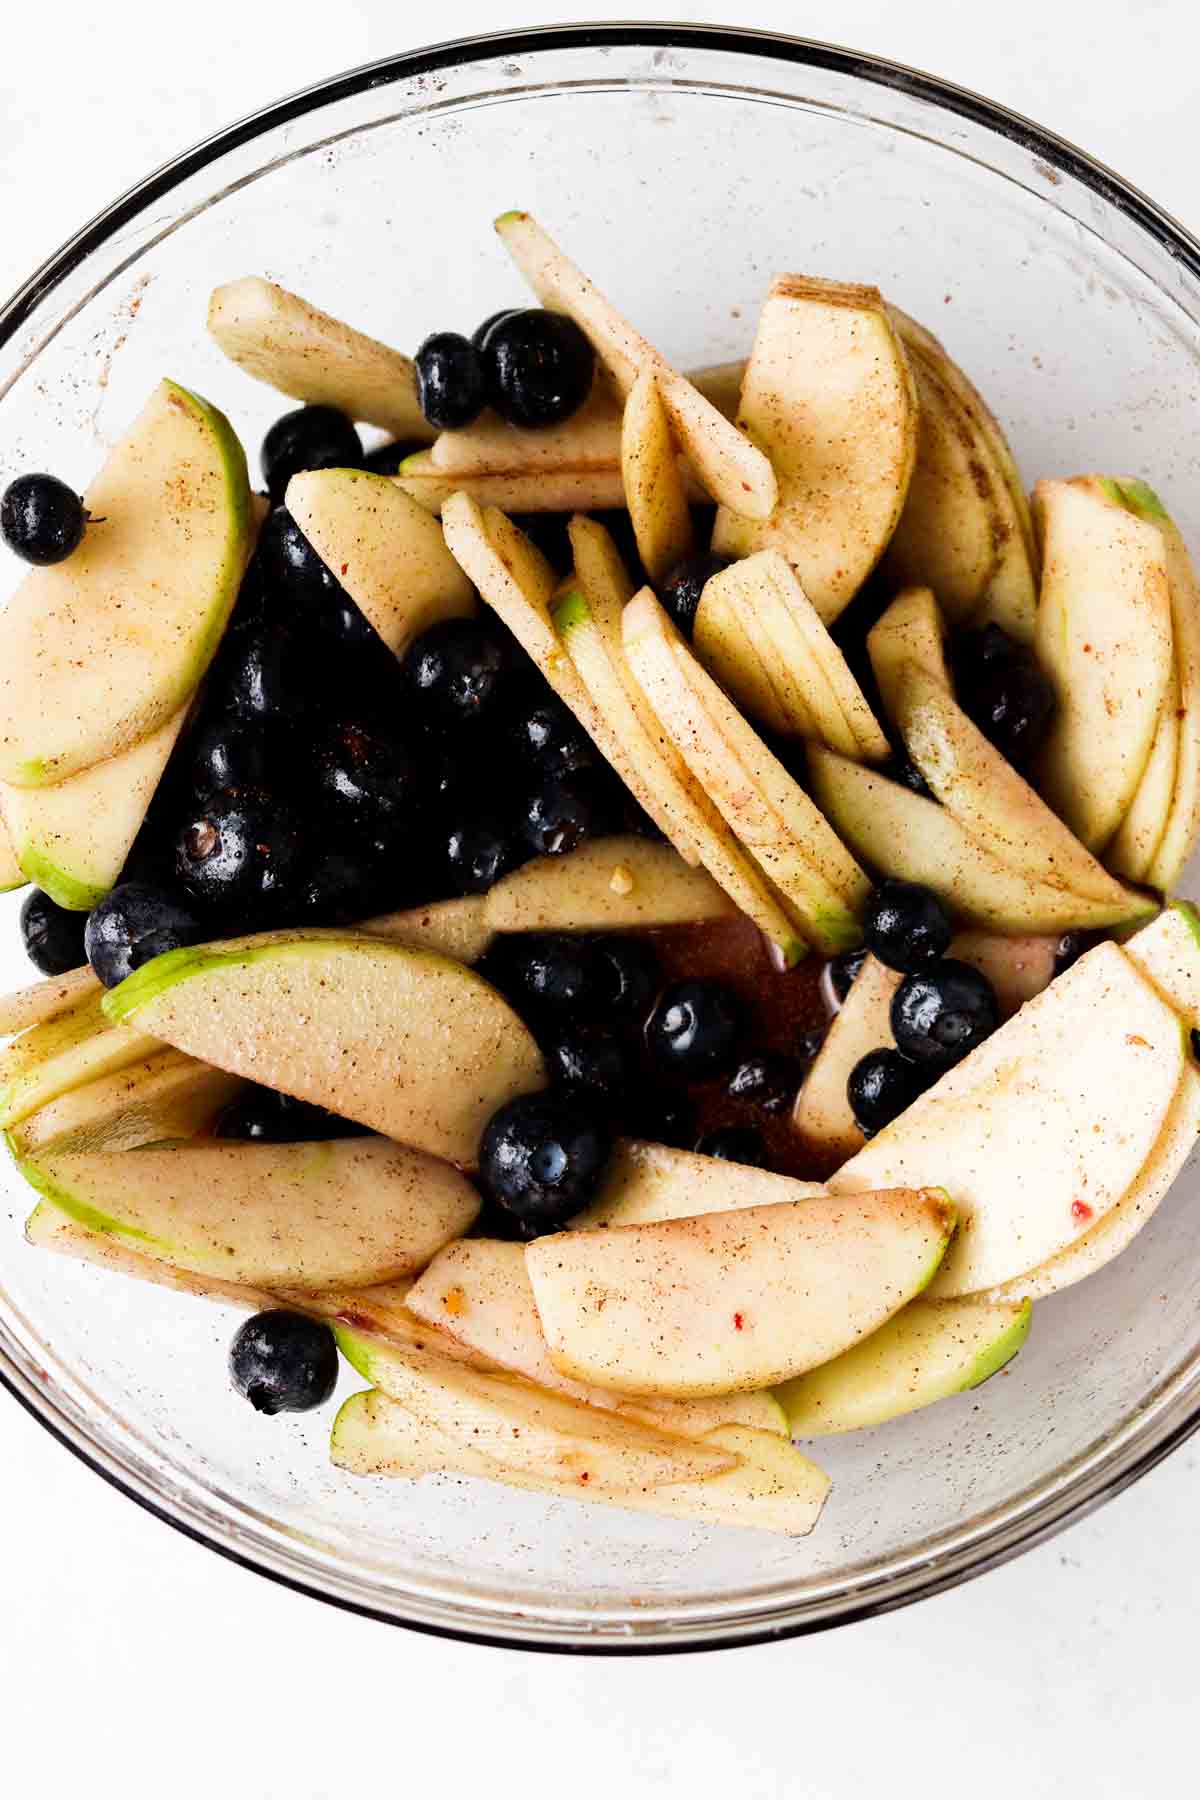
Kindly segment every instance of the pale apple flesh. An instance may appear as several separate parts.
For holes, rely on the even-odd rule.
[[[84,1082],[34,1111],[9,1132],[14,1151],[23,1157],[42,1153],[129,1150],[145,1144],[187,1138],[207,1127],[244,1087],[241,1080],[173,1050],[159,1050],[127,1068]]]
[[[22,1032],[71,1010],[80,1001],[99,992],[101,984],[88,964],[62,975],[49,977],[0,998],[0,1034],[8,1035]]]
[[[571,1230],[650,1223],[706,1213],[766,1206],[824,1194],[823,1185],[653,1142],[623,1138],[616,1143],[599,1196],[571,1220]]]
[[[111,1024],[104,1014],[100,992],[92,990],[70,1010],[18,1036],[0,1057],[0,1127],[8,1132],[42,1108],[87,1083],[132,1067],[163,1048],[156,1038],[129,1027]]]
[[[1193,902],[1177,900],[1168,905],[1152,922],[1124,941],[1123,952],[1139,972],[1172,1007],[1189,1030],[1200,1030],[1200,917]]]
[[[471,895],[387,914],[377,915],[360,923],[356,930],[403,944],[412,949],[431,951],[466,964],[476,963],[494,941],[495,930],[486,917],[487,896]]]
[[[658,583],[693,549],[694,541],[688,499],[670,426],[653,368],[643,369],[626,399],[622,426],[621,459],[625,497],[642,564],[651,580]]]
[[[617,835],[594,840],[564,854],[540,857],[501,878],[481,901],[485,925],[494,932],[557,931],[625,931],[703,922],[736,916],[737,908],[706,870],[689,866],[672,846],[632,835]]]
[[[844,1003],[834,1019],[799,1091],[793,1111],[793,1125],[800,1139],[830,1167],[846,1160],[862,1147],[865,1140],[848,1098],[847,1081],[859,1061],[874,1050],[895,1048],[890,1019],[891,1003],[903,977],[869,955],[852,982]]]

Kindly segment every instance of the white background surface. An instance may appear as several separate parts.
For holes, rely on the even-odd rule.
[[[367,1790],[530,1800],[633,1800],[670,1791],[716,1800],[842,1800],[842,1796],[1136,1797],[1193,1792],[1200,1576],[1200,1448],[1189,1446],[1102,1513],[1015,1564],[917,1609],[800,1643],[684,1658],[617,1662],[522,1656],[418,1638],[340,1614],[274,1587],[184,1540],[103,1485],[0,1394],[0,1785],[7,1794],[303,1800]],[[435,38],[571,16],[529,0],[503,8],[450,0],[425,14],[387,0],[207,1],[198,9],[126,0],[22,4],[6,6],[0,34],[0,293],[9,291],[80,222],[157,163],[237,116],[328,73]],[[844,0],[836,7],[759,0],[750,21],[888,54],[991,94],[1079,142],[1200,230],[1200,185],[1194,135],[1200,31],[1194,0],[1009,0],[997,10],[946,0]],[[687,20],[732,19],[729,9],[676,9]],[[588,17],[626,14],[579,0]]]

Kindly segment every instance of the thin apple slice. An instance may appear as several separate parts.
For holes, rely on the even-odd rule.
[[[694,657],[648,588],[627,606],[621,623],[625,650],[637,680],[696,781],[710,795],[727,823],[787,900],[809,941],[830,955],[861,940],[857,915],[870,889],[866,877],[813,804]]]
[[[715,500],[748,517],[765,520],[771,513],[778,497],[776,477],[767,456],[624,320],[529,214],[515,210],[501,215],[494,224],[503,243],[542,304],[570,315],[590,339],[600,361],[624,398],[628,397],[643,369],[653,370],[676,439],[704,488]]]
[[[495,932],[485,917],[487,896],[472,895],[378,916],[361,922],[356,930],[401,943],[412,949],[432,951],[466,964],[477,962],[493,941]]]
[[[954,689],[946,657],[945,622],[933,591],[927,586],[904,589],[890,604],[868,634],[867,645],[873,673],[886,701],[887,695],[897,684],[899,669],[914,663],[930,679],[950,693]]]
[[[706,871],[690,867],[671,846],[631,834],[594,840],[564,854],[538,858],[502,878],[484,897],[484,918],[489,929],[496,932],[559,931],[627,931],[700,922],[733,916],[738,909]]]
[[[903,977],[869,955],[852,983],[843,1006],[836,1015],[799,1091],[793,1113],[793,1124],[801,1140],[833,1168],[862,1148],[865,1139],[848,1100],[847,1085],[851,1072],[862,1058],[874,1050],[896,1047],[890,1021],[890,1006]]]
[[[0,623],[0,779],[23,787],[55,784],[121,753],[167,724],[186,702],[206,670],[231,611],[251,547],[252,530],[245,456],[226,418],[200,398],[164,380],[86,493],[92,518],[80,547],[65,562],[32,570],[10,600]]]
[[[255,1311],[268,1309],[278,1304],[277,1297],[263,1289],[183,1270],[159,1261],[102,1230],[96,1230],[67,1215],[46,1199],[38,1203],[25,1224],[25,1237],[28,1244],[114,1273],[186,1294]]]
[[[1103,852],[1104,865],[1114,873],[1129,880],[1149,884],[1151,870],[1170,815],[1178,771],[1182,713],[1181,696],[1177,663],[1174,658],[1147,763],[1126,814]]]
[[[111,1026],[102,1010],[101,995],[93,992],[70,1012],[35,1028],[14,1041],[0,1061],[0,1128],[8,1131],[48,1104],[88,1083],[129,1068],[163,1049],[156,1038],[125,1026]]]
[[[115,1022],[130,1021],[201,1060],[337,1112],[421,1150],[473,1168],[485,1123],[503,1102],[544,1085],[544,1064],[529,1032],[498,994],[470,970],[445,957],[363,934],[281,932],[174,951],[147,963],[104,998],[105,1013]]]
[[[439,1160],[380,1138],[356,1138],[323,1143],[269,1144],[215,1141],[141,1149],[133,1153],[49,1154],[20,1160],[20,1172],[43,1197],[80,1222],[174,1268],[264,1288],[287,1287],[314,1291],[391,1280],[422,1268],[444,1244],[470,1227],[478,1211],[478,1196],[466,1177]]]
[[[26,877],[67,910],[90,911],[117,883],[186,719],[186,708],[142,742],[51,787],[22,788],[0,783],[0,803],[13,847]]]
[[[621,466],[627,506],[643,566],[652,581],[658,583],[693,547],[694,541],[687,492],[654,368],[646,365],[626,398],[622,425]]]
[[[1189,1030],[1200,1030],[1200,917],[1194,903],[1176,899],[1149,924],[1125,940],[1122,946],[1125,955],[1171,1006]]]
[[[917,1298],[872,1335],[828,1363],[784,1385],[779,1391],[793,1438],[807,1438],[869,1428],[981,1385],[1012,1359],[1028,1337],[1032,1309],[1028,1302],[986,1303],[976,1299],[938,1302]]]
[[[624,1392],[687,1398],[765,1387],[827,1361],[878,1327],[929,1284],[954,1228],[954,1210],[941,1189],[824,1195],[773,1205],[628,1227],[545,1236],[526,1247],[527,1265],[550,1354],[557,1368],[572,1377]]]
[[[10,1134],[17,1155],[130,1150],[149,1143],[188,1138],[205,1128],[242,1088],[242,1081],[173,1050],[159,1050],[135,1064],[72,1089],[26,1117]]]
[[[21,867],[2,815],[0,812],[0,892],[9,892],[24,886],[27,880]]]
[[[931,1287],[930,1298],[947,1298],[993,1288],[1029,1271],[1074,1241],[1083,1226],[1103,1218],[1137,1180],[1163,1127],[1185,1065],[1183,1034],[1175,1014],[1114,943],[1094,948],[925,1093],[832,1177],[830,1187],[847,1195],[880,1184],[918,1185],[940,1172],[964,1223]]]
[[[414,366],[408,357],[355,330],[282,287],[258,277],[245,277],[214,289],[209,302],[208,329],[227,356],[252,377],[299,401],[333,406],[355,419],[378,425],[400,439],[426,441],[434,435],[421,410],[417,395]]]
[[[514,1376],[483,1374],[458,1363],[404,1351],[369,1336],[335,1325],[339,1348],[356,1370],[391,1399],[456,1440],[466,1442],[500,1466],[521,1473],[589,1484],[594,1479],[613,1489],[631,1491],[716,1475],[736,1466],[737,1458],[703,1442],[679,1438],[651,1425],[550,1392]]]
[[[393,653],[402,659],[412,641],[428,628],[444,619],[470,616],[476,610],[473,587],[447,547],[442,530],[428,512],[386,477],[355,469],[322,469],[298,473],[288,484],[285,503],[303,535]]]
[[[1004,934],[1048,933],[1132,923],[1155,913],[1155,902],[1128,889],[1110,904],[1034,882],[1005,863],[974,838],[946,808],[854,762],[814,745],[809,752],[809,770],[815,800],[857,857],[882,874],[916,882],[940,895],[964,923]]]
[[[824,1185],[773,1174],[747,1164],[738,1164],[656,1143],[634,1139],[617,1140],[599,1197],[571,1220],[571,1230],[650,1223],[714,1212],[756,1208],[824,1194]]]
[[[564,421],[535,429],[523,429],[512,425],[488,408],[468,427],[441,433],[429,451],[410,461],[416,466],[454,477],[541,476],[553,479],[568,473],[620,475],[623,404],[605,380],[598,380],[581,406]],[[401,465],[401,474],[408,473],[409,461]]]
[[[484,509],[513,513],[599,511],[625,507],[625,498],[620,463],[595,469],[563,469],[545,473],[529,472],[465,474],[449,473],[433,467],[429,452],[418,452],[404,460],[394,480],[399,489],[429,513],[445,517],[448,505],[460,493]]]
[[[752,1392],[723,1399],[688,1401],[638,1401],[562,1376],[549,1357],[525,1264],[523,1245],[475,1237],[448,1246],[433,1260],[406,1297],[411,1312],[495,1365],[549,1391],[563,1393],[584,1404],[618,1412],[682,1436],[703,1436],[722,1424],[739,1424],[783,1434],[785,1425],[780,1405],[769,1392]]]
[[[1083,1230],[1076,1240],[1031,1271],[993,1289],[980,1297],[1003,1302],[1040,1299],[1090,1276],[1125,1250],[1149,1221],[1194,1150],[1200,1130],[1200,1074],[1191,1066],[1186,1068],[1159,1139],[1139,1177],[1123,1197],[1099,1221]]]
[[[710,577],[704,588],[694,621],[693,642],[698,658],[748,715],[779,736],[798,735],[811,739],[821,735],[792,666],[779,657],[766,638],[758,612],[736,613],[723,589]]]
[[[1041,756],[1041,781],[1048,800],[1088,848],[1101,849],[1110,840],[1130,806],[1146,766],[1168,684],[1173,656],[1170,584],[1163,536],[1158,524],[1129,512],[1102,477],[1082,477],[1067,481],[1039,481],[1033,500],[1045,557],[1036,638],[1037,653],[1056,686],[1058,703]]]
[[[278,1289],[274,1302],[385,1341],[403,1350],[461,1362],[489,1373],[499,1373],[497,1366],[410,1312],[406,1302],[414,1284],[410,1277],[398,1281],[372,1284],[364,1287],[330,1289],[314,1293],[298,1290]]]
[[[0,998],[0,1034],[14,1034],[43,1023],[73,1009],[81,1000],[99,992],[101,984],[88,964],[62,975],[50,977]]]
[[[838,616],[880,559],[902,514],[916,455],[918,402],[907,356],[877,290],[782,274],[771,285],[743,383],[737,423],[769,454],[779,482],[779,502],[771,516],[741,517],[729,506],[719,510],[712,539],[713,550],[737,557],[768,548],[778,549],[794,567],[807,597],[826,624]]]

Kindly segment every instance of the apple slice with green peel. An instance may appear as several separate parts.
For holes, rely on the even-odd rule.
[[[704,588],[694,621],[693,642],[697,657],[746,713],[778,736],[798,735],[808,738],[820,737],[818,728],[805,699],[795,670],[781,659],[766,640],[758,613],[737,615],[724,590],[710,577]]]
[[[1177,900],[1172,902],[1149,924],[1125,940],[1122,946],[1125,955],[1173,1008],[1189,1030],[1200,1030],[1200,917],[1192,902]]]
[[[1096,1223],[1082,1230],[1074,1242],[1029,1272],[982,1294],[989,1301],[1008,1302],[1045,1297],[1090,1276],[1126,1249],[1151,1218],[1195,1148],[1200,1128],[1200,1073],[1187,1066],[1159,1138],[1138,1179],[1114,1207]]]
[[[101,984],[88,964],[62,975],[50,977],[0,998],[0,1033],[5,1035],[19,1033],[70,1011],[83,999],[100,992]]]
[[[1081,477],[1069,481],[1039,481],[1033,498],[1044,560],[1036,639],[1038,656],[1056,686],[1058,702],[1040,758],[1041,784],[1049,802],[1090,849],[1103,849],[1121,823],[1143,778],[1169,681],[1173,652],[1170,586],[1163,536],[1158,524],[1135,515],[1113,496],[1111,485],[1102,477]]]
[[[931,1288],[930,1298],[946,1298],[989,1289],[1029,1271],[1074,1241],[1083,1225],[1104,1218],[1137,1180],[1163,1127],[1186,1063],[1185,1041],[1178,1018],[1115,943],[1094,948],[936,1083],[832,1177],[830,1187],[848,1195],[870,1185],[921,1185],[937,1169],[962,1217],[962,1226]]]
[[[518,1017],[486,982],[456,961],[365,934],[332,931],[272,933],[171,952],[148,963],[104,997],[108,1018],[152,1031],[164,1042],[214,1065],[336,1112],[419,1149],[474,1168],[483,1127],[502,1103],[545,1085],[545,1067],[532,1037]]]
[[[412,949],[432,951],[466,964],[473,964],[487,951],[495,936],[495,931],[485,917],[486,895],[473,895],[379,916],[361,922],[355,929],[401,943]]]
[[[276,284],[251,275],[215,288],[208,309],[208,329],[226,355],[250,376],[305,404],[325,404],[391,432],[396,438],[423,441],[435,435],[422,413],[417,394],[414,366],[410,358],[357,331]]]
[[[835,1016],[799,1092],[793,1112],[793,1123],[798,1136],[832,1168],[862,1148],[865,1139],[848,1100],[848,1078],[859,1061],[872,1051],[896,1047],[890,1020],[890,1006],[903,977],[869,955],[852,983],[840,1011]]]
[[[823,1195],[772,1205],[610,1229],[548,1235],[526,1246],[527,1265],[551,1359],[565,1375],[624,1392],[686,1398],[756,1389],[787,1379],[835,1356],[877,1328],[930,1283],[954,1229],[955,1211],[941,1189]]]
[[[624,319],[529,214],[512,210],[495,220],[495,228],[511,257],[543,305],[571,316],[592,343],[599,360],[623,397],[628,397],[644,368],[653,370],[675,437],[704,488],[715,499],[756,520],[769,517],[777,501],[777,481],[768,458]]]
[[[936,1302],[918,1298],[876,1332],[830,1362],[784,1385],[779,1392],[793,1438],[808,1438],[874,1427],[937,1401],[977,1387],[1010,1362],[1028,1337],[1032,1308],[1028,1302],[986,1304],[975,1299]]]
[[[185,708],[144,741],[55,785],[26,789],[0,783],[0,801],[9,835],[25,875],[63,908],[89,912],[117,883],[188,714]]]
[[[1182,712],[1178,669],[1174,660],[1146,766],[1127,812],[1103,853],[1104,865],[1114,873],[1133,882],[1149,884],[1151,870],[1170,815],[1178,770]]]
[[[356,1138],[321,1143],[277,1144],[211,1141],[140,1149],[133,1153],[49,1154],[20,1160],[20,1172],[43,1197],[76,1220],[152,1258],[186,1271],[265,1288],[288,1287],[314,1291],[391,1280],[422,1268],[445,1243],[469,1228],[478,1213],[479,1197],[465,1176],[439,1160],[382,1138]]]
[[[649,589],[645,589],[626,607],[621,624],[625,650],[636,679],[698,784],[711,796],[722,816],[785,898],[809,941],[830,954],[862,941],[857,915],[869,892],[869,881],[811,801],[774,756],[692,654]]]
[[[46,1200],[39,1202],[25,1224],[25,1238],[29,1245],[87,1263],[100,1269],[197,1297],[258,1312],[280,1304],[276,1295],[246,1285],[179,1269],[134,1249],[108,1233],[90,1228]]]
[[[471,616],[477,610],[472,585],[448,549],[442,530],[430,514],[386,477],[355,469],[323,469],[298,473],[288,484],[285,503],[302,533],[391,651],[402,659],[414,638],[441,620]]]
[[[481,507],[511,513],[598,511],[624,508],[624,487],[619,463],[593,470],[565,469],[544,474],[533,472],[466,474],[447,473],[434,468],[426,451],[407,457],[394,479],[396,485],[427,512],[445,517],[448,504],[461,493]]]
[[[71,1012],[25,1033],[10,1046],[0,1061],[0,1129],[9,1130],[55,1100],[88,1083],[129,1068],[161,1050],[163,1046],[156,1038],[127,1027],[110,1025],[101,1008],[101,995],[92,993]]]
[[[694,541],[686,487],[653,366],[644,367],[625,400],[621,441],[621,466],[626,502],[642,563],[652,582],[660,582],[673,567],[693,550]]]
[[[539,857],[503,878],[481,899],[486,926],[493,932],[560,931],[627,931],[702,922],[736,915],[737,909],[722,889],[703,869],[690,867],[671,846],[631,834],[592,840],[565,854]]]
[[[754,1167],[638,1139],[617,1140],[599,1197],[570,1221],[572,1230],[651,1223],[706,1213],[757,1208],[824,1194],[824,1184],[800,1181]]]
[[[334,1326],[339,1348],[357,1372],[419,1419],[425,1419],[452,1439],[465,1442],[500,1466],[521,1473],[588,1484],[594,1479],[615,1490],[626,1491],[706,1478],[736,1466],[737,1458],[703,1442],[684,1439],[614,1412],[597,1409],[512,1376],[485,1374],[455,1362],[408,1352],[343,1326]]]
[[[185,705],[207,668],[232,608],[251,547],[252,530],[245,456],[226,418],[206,401],[165,380],[88,489],[85,500],[93,518],[78,549],[65,562],[33,570],[12,596],[0,622],[0,779],[22,787],[52,785],[119,754],[159,730]]]
[[[406,1303],[414,1282],[406,1277],[398,1281],[348,1289],[338,1288],[315,1293],[279,1289],[273,1302],[347,1327],[352,1331],[380,1338],[408,1352],[428,1353],[492,1373],[502,1372],[493,1364],[410,1312]]]
[[[780,1405],[769,1392],[753,1392],[717,1400],[637,1402],[561,1375],[551,1360],[543,1336],[521,1244],[476,1237],[446,1247],[415,1282],[406,1302],[414,1314],[496,1365],[547,1390],[564,1394],[585,1404],[619,1412],[683,1436],[702,1436],[723,1424],[740,1424],[785,1435],[786,1425]]]
[[[945,901],[965,924],[1004,934],[1050,933],[1128,924],[1153,915],[1158,908],[1152,899],[1125,888],[1110,904],[1035,882],[1003,862],[973,836],[946,808],[861,765],[814,745],[809,749],[809,772],[815,801],[853,852],[879,873],[925,885]]]
[[[890,604],[868,634],[867,646],[873,672],[886,705],[888,693],[897,686],[900,668],[914,664],[930,679],[951,693],[954,689],[946,657],[945,622],[932,589],[924,586],[904,589]]]
[[[781,551],[796,571],[804,591],[822,620],[832,622],[856,593],[885,550],[903,510],[916,456],[918,401],[907,356],[877,290],[781,274],[771,283],[743,383],[737,422],[769,454],[779,482],[779,503],[769,517],[746,517],[724,505],[718,513],[711,544],[715,551],[738,558],[769,547]]]
[[[27,879],[21,867],[1,813],[0,816],[0,892],[9,892],[26,885]]]
[[[956,934],[947,955],[975,968],[989,980],[995,993],[1002,1019],[1010,1017],[1047,987],[1056,975],[1061,935],[1003,936],[997,933],[967,931]]]
[[[125,1069],[99,1077],[65,1093],[28,1116],[10,1132],[13,1150],[20,1156],[58,1152],[128,1151],[149,1143],[188,1138],[203,1130],[243,1087],[241,1080],[172,1050],[160,1050]]]

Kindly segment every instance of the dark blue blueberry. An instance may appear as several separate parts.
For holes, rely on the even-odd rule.
[[[596,360],[591,344],[575,322],[563,314],[533,308],[514,311],[492,322],[479,355],[489,400],[502,417],[519,427],[534,428],[557,424],[576,412],[590,393]]]
[[[761,1168],[766,1165],[766,1149],[760,1134],[752,1128],[724,1127],[713,1131],[700,1138],[694,1147],[697,1153],[711,1157]]]
[[[87,960],[84,943],[87,914],[61,908],[44,892],[34,889],[23,902],[20,913],[20,926],[26,954],[37,969],[46,976],[57,976],[80,967]]]
[[[512,639],[492,619],[448,619],[430,628],[415,640],[404,657],[403,676],[414,715],[433,730],[451,731],[470,730],[498,717],[524,673],[520,654]]]
[[[649,939],[630,936],[603,936],[594,941],[603,996],[604,1016],[627,1024],[644,1025],[661,984],[659,962]]]
[[[568,1023],[543,1041],[542,1046],[547,1070],[552,1081],[559,1085],[578,1090],[591,1097],[612,1116],[620,1116],[629,1103],[633,1084],[633,1067],[628,1049],[615,1035],[598,1027]]]
[[[921,1068],[893,1049],[883,1048],[867,1053],[853,1068],[847,1081],[847,1096],[854,1118],[865,1136],[869,1138],[901,1114],[924,1091],[929,1079]]]
[[[893,998],[890,1017],[895,1042],[904,1056],[935,1076],[959,1063],[998,1027],[999,1011],[994,989],[985,976],[969,965],[948,958],[921,972],[907,975]]]
[[[270,1416],[285,1411],[304,1412],[324,1404],[334,1391],[338,1376],[338,1353],[332,1330],[325,1324],[289,1310],[273,1309],[255,1314],[237,1330],[229,1355],[230,1374],[235,1389],[259,1412]]]
[[[322,673],[328,676],[328,664],[296,632],[266,622],[239,627],[227,634],[214,665],[207,692],[208,703],[215,711],[228,710],[247,720],[258,722],[281,722],[316,705],[322,690]]]
[[[831,959],[828,965],[829,979],[834,995],[840,1003],[844,1003],[852,984],[866,960],[868,952],[864,947],[856,950],[842,952]]]
[[[907,755],[897,754],[879,768],[880,775],[925,798],[935,798],[920,770]]]
[[[526,858],[526,851],[518,836],[490,813],[469,810],[449,822],[441,834],[442,855],[450,891],[461,896],[485,892]]]
[[[696,1136],[696,1118],[694,1106],[686,1093],[668,1088],[662,1088],[640,1082],[632,1095],[626,1118],[626,1127],[630,1136],[680,1149],[689,1148],[694,1144]]]
[[[351,649],[376,642],[378,637],[360,610],[310,544],[286,507],[277,507],[262,527],[257,555],[263,581],[275,600],[274,613],[277,622],[288,626],[296,622],[308,624]]]
[[[226,788],[243,787],[270,787],[293,774],[290,735],[274,726],[228,716],[218,716],[201,723],[187,747],[188,768],[192,790],[197,796],[206,797]]]
[[[476,329],[472,335],[471,342],[477,350],[482,350],[487,336],[491,329],[500,322],[525,309],[517,307],[507,307],[494,312],[487,317]]]
[[[68,557],[80,544],[88,518],[81,498],[61,480],[49,474],[37,473],[16,477],[5,489],[0,499],[0,535],[11,550],[28,563],[41,566],[56,564]]]
[[[941,901],[928,889],[915,883],[889,878],[877,886],[868,898],[863,923],[864,935],[868,949],[887,967],[903,973],[914,973],[939,960],[949,948],[953,932],[951,920]]]
[[[314,1105],[266,1087],[254,1086],[249,1088],[221,1112],[214,1126],[214,1135],[222,1139],[270,1143],[313,1142],[370,1135],[370,1128]]]
[[[161,954],[204,941],[210,934],[198,917],[176,894],[138,883],[127,882],[113,889],[88,915],[85,933],[86,957],[104,987],[113,988],[140,967]]]
[[[734,1062],[745,1036],[746,1020],[743,1005],[733,990],[714,980],[683,980],[669,985],[660,996],[646,1027],[646,1042],[650,1055],[663,1072],[685,1081],[703,1080],[720,1074]]]
[[[509,735],[513,748],[526,764],[538,773],[554,777],[571,776],[581,771],[602,768],[605,762],[595,744],[566,705],[548,690],[527,707],[523,706],[516,715]]]
[[[802,1082],[803,1069],[795,1060],[777,1052],[761,1052],[741,1062],[727,1083],[728,1095],[768,1114],[781,1113],[792,1105]]]
[[[460,429],[470,424],[483,408],[487,395],[484,371],[479,351],[470,340],[455,332],[439,332],[427,337],[418,349],[415,360],[418,401],[425,418],[438,431]]]
[[[966,634],[957,641],[953,654],[958,701],[984,735],[1018,768],[1027,767],[1045,737],[1055,709],[1055,689],[1028,648],[1007,635],[997,625],[989,625],[981,631]]]
[[[599,1190],[612,1150],[612,1134],[603,1109],[577,1091],[561,1089],[514,1099],[492,1116],[484,1131],[480,1156],[480,1181],[489,1197],[515,1217],[528,1238],[556,1230],[591,1201]]]
[[[424,784],[418,758],[393,735],[375,728],[369,721],[347,721],[334,725],[319,742],[316,753],[319,795],[330,817],[343,837],[352,832],[366,839],[381,831],[391,833],[413,825],[423,794]]]
[[[730,566],[730,559],[710,553],[688,555],[666,575],[661,592],[661,603],[685,638],[691,638],[704,586],[710,578]]]
[[[185,821],[176,837],[175,872],[181,886],[202,912],[217,919],[225,931],[253,931],[284,923],[295,906],[302,866],[300,820],[275,794],[256,789],[238,789],[212,796]]]
[[[261,468],[271,501],[276,506],[282,502],[291,476],[302,471],[334,467],[360,467],[363,457],[361,442],[352,421],[338,409],[322,405],[310,405],[293,410],[281,416],[266,433],[261,450]]]
[[[612,977],[596,939],[565,933],[500,934],[480,964],[480,972],[504,993],[517,1010],[536,1019],[557,1018],[578,1022],[608,1016],[608,989]]]
[[[620,798],[606,772],[596,770],[544,779],[526,800],[520,814],[521,833],[530,850],[537,855],[564,854],[576,849],[591,839],[619,831],[622,822]]]

